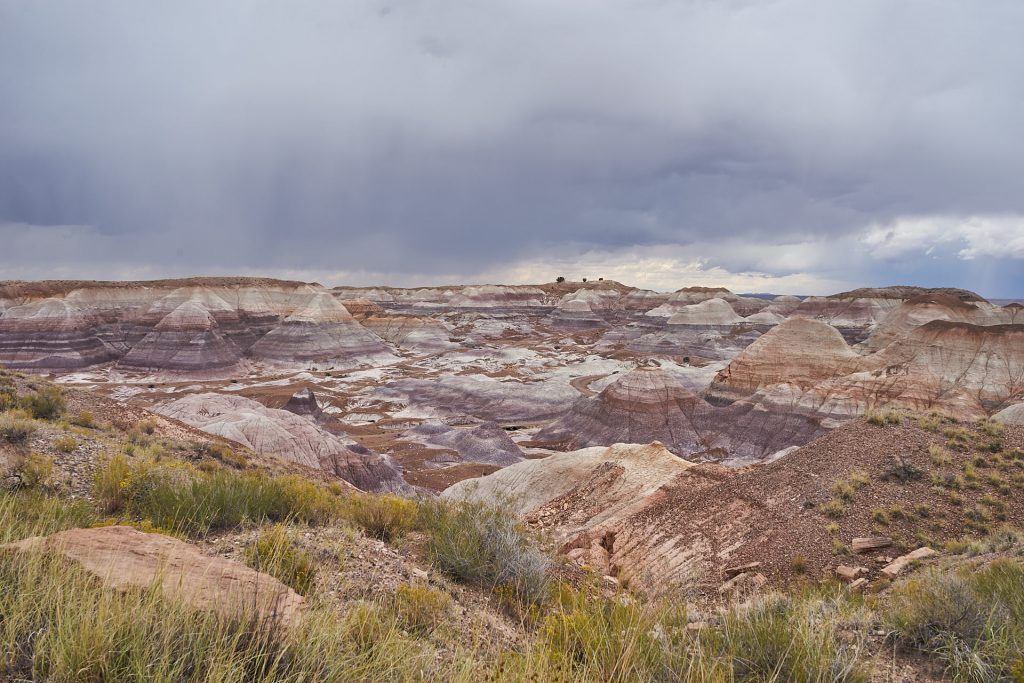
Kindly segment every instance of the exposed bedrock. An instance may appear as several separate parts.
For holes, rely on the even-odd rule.
[[[119,361],[118,367],[135,371],[206,374],[222,374],[236,369],[241,362],[242,350],[222,333],[214,317],[202,304],[190,299],[182,303],[168,314]]]
[[[457,453],[460,461],[493,465],[503,467],[517,463],[524,458],[523,452],[501,427],[491,421],[467,427],[456,427],[434,422],[421,424],[405,434],[404,438],[429,446],[449,449]]]
[[[739,296],[724,288],[688,287],[679,290],[669,296],[664,303],[648,311],[645,315],[655,317],[671,317],[687,307],[711,300],[718,299],[729,303],[733,312],[741,316],[751,315],[769,306],[771,301],[764,299]]]
[[[451,330],[440,321],[428,317],[398,314],[391,315],[381,314],[375,315],[357,316],[358,321],[363,327],[384,340],[400,348],[418,352],[429,353],[448,351],[460,347],[457,343],[451,341]]]
[[[919,327],[934,320],[974,324],[983,326],[1013,323],[1013,315],[1006,309],[982,300],[974,301],[965,301],[959,297],[949,294],[928,292],[906,300],[886,315],[878,324],[864,344],[867,349],[879,350],[896,340],[906,336]]]
[[[119,356],[116,350],[96,336],[98,321],[61,299],[48,298],[36,302],[8,308],[0,316],[0,364],[17,369],[70,371],[110,361]]]
[[[736,464],[763,460],[788,447],[805,443],[819,433],[821,427],[814,418],[803,415],[776,414],[759,408],[752,403],[742,402],[723,408],[714,407],[688,389],[671,373],[662,369],[642,367],[631,371],[607,387],[596,396],[578,399],[567,414],[538,432],[534,440],[566,449],[621,443],[647,443],[658,441],[675,454],[688,459],[723,461]]]
[[[756,388],[759,395],[751,398],[767,409],[778,412],[795,411],[839,418],[854,416],[872,408],[890,406],[920,412],[936,411],[966,419],[983,418],[1024,398],[1024,325],[980,325],[934,320],[917,327],[876,353],[859,357],[824,338],[816,352],[812,346],[799,362],[782,354],[782,361],[773,360],[791,344],[783,344],[781,334],[770,340],[774,332],[765,335],[720,372],[708,393],[714,397],[733,398]],[[775,329],[791,331],[794,318]]]
[[[409,404],[408,413],[425,417],[441,417],[467,415],[505,425],[538,422],[553,419],[565,413],[579,394],[570,384],[555,381],[535,382],[523,382],[507,379],[501,380],[485,376],[467,376],[460,375],[436,379],[404,379],[391,382],[374,393],[375,398],[403,402]]]
[[[289,316],[252,346],[251,353],[255,358],[287,365],[314,363],[324,365],[345,367],[391,360],[394,356],[381,340],[359,325],[353,316],[328,292],[318,292],[303,308]]]
[[[666,585],[719,581],[723,568],[757,561],[769,578],[792,576],[792,561],[799,556],[813,573],[835,569],[834,536],[817,505],[833,497],[833,485],[857,472],[881,473],[904,459],[923,471],[931,465],[928,448],[946,437],[921,429],[911,420],[899,426],[874,427],[861,420],[848,423],[773,462],[735,470],[708,463],[690,464],[669,454],[658,444],[590,448],[523,462],[477,479],[459,482],[441,494],[446,498],[471,496],[487,500],[513,500],[526,520],[546,530],[560,545],[561,552],[578,563],[619,579],[621,584],[663,590]],[[911,482],[872,476],[871,497],[878,501],[903,502],[909,493],[935,510],[954,516],[962,513],[925,477]],[[871,505],[849,505],[844,519],[854,518],[867,529],[871,523]],[[1005,437],[1008,446],[1023,443],[1021,429],[1007,426]],[[939,533],[939,542],[962,533],[957,527]]]
[[[368,450],[350,439],[325,431],[310,420],[286,410],[268,408],[254,400],[239,396],[212,393],[190,395],[158,407],[155,412],[181,421],[210,433],[236,441],[262,455],[273,456],[319,469],[345,480],[361,489],[371,491],[406,491],[410,488],[402,479],[398,471],[388,458]]]
[[[572,299],[561,303],[543,320],[546,324],[556,327],[570,329],[594,329],[608,326],[607,320],[593,310],[590,302],[583,299]]]
[[[710,400],[728,401],[747,396],[766,386],[783,383],[805,388],[814,386],[827,379],[849,374],[858,368],[862,358],[846,342],[837,329],[822,321],[804,318],[790,318],[760,337],[735,358],[716,377],[708,393]]]

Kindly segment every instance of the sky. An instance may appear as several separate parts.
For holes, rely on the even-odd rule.
[[[102,0],[0,0],[0,279],[78,278],[137,279],[205,274],[278,276],[338,285],[529,282],[602,277],[662,291],[701,283],[746,292],[825,294],[857,287],[896,284],[966,287],[989,297],[1024,297],[1024,5],[1020,0],[375,0]]]

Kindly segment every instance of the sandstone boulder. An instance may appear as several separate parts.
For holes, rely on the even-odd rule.
[[[156,584],[168,598],[200,610],[216,611],[230,617],[255,616],[262,620],[272,620],[286,627],[295,626],[301,617],[304,602],[301,596],[272,576],[251,569],[240,563],[220,557],[204,555],[197,547],[165,535],[142,532],[124,525],[90,529],[73,529],[44,537],[35,537],[1,547],[5,551],[43,551],[57,554],[77,563],[113,589],[148,588]]]

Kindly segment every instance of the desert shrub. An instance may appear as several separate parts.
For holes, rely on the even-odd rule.
[[[808,569],[808,563],[806,558],[802,555],[797,555],[792,558],[790,565],[793,572],[799,575],[802,575],[806,573]]]
[[[0,414],[0,437],[5,441],[14,445],[22,445],[28,442],[28,441],[36,431],[37,427],[31,420],[19,417],[15,414]]]
[[[84,428],[91,429],[98,427],[93,413],[89,411],[81,411],[69,419],[70,424]]]
[[[819,506],[819,511],[828,518],[835,519],[841,518],[845,512],[845,507],[841,501],[837,499],[833,499]]]
[[[429,633],[442,623],[451,600],[449,594],[420,585],[401,584],[394,594],[393,609],[402,627],[408,631],[420,634]]]
[[[995,517],[1000,520],[1004,520],[1007,518],[1008,508],[1004,502],[986,493],[980,500],[980,504],[985,506],[991,509]]]
[[[855,490],[847,481],[839,480],[834,482],[831,489],[834,496],[839,499],[846,501],[852,500],[854,496]]]
[[[245,454],[237,453],[225,444],[217,442],[205,442],[194,442],[193,449],[199,456],[208,456],[233,467],[242,468],[249,462]]]
[[[1003,527],[980,539],[961,540],[948,542],[945,547],[947,551],[957,554],[963,554],[974,556],[997,552],[1005,552],[1016,548],[1024,543],[1024,536],[1017,530],[1007,527]]]
[[[889,514],[884,508],[876,508],[872,510],[871,517],[874,522],[883,525],[889,525],[891,521]]]
[[[126,457],[121,454],[116,454],[95,470],[93,481],[93,492],[105,511],[109,513],[115,513],[121,511],[125,505],[125,494],[131,469]]]
[[[1001,559],[980,570],[969,572],[944,572],[933,570],[894,588],[886,617],[898,641],[914,649],[939,656],[947,665],[955,681],[979,682],[1010,679],[1012,674],[1024,671],[1024,569],[1016,560]]]
[[[881,478],[884,481],[896,481],[903,484],[920,479],[924,474],[922,470],[913,464],[910,460],[903,456],[895,456],[887,467],[883,472]]]
[[[60,417],[65,409],[65,401],[59,388],[52,386],[46,386],[31,394],[21,397],[20,401],[23,408],[29,412],[35,419],[54,420]]]
[[[53,474],[54,466],[53,460],[44,454],[33,452],[23,459],[15,469],[14,473],[18,481],[18,488],[25,489],[37,489],[47,487]]]
[[[848,480],[851,485],[856,491],[870,483],[870,476],[865,470],[856,470],[851,473]]]
[[[55,440],[53,443],[54,448],[63,453],[71,453],[78,447],[78,443],[76,439],[69,435],[63,435]]]
[[[919,503],[915,504],[913,510],[915,515],[921,518],[926,518],[930,517],[932,511],[931,506],[925,503]]]
[[[510,504],[502,500],[494,505],[468,500],[452,503],[429,501],[421,503],[419,524],[428,534],[427,552],[431,562],[459,580],[488,587],[507,597],[516,605],[539,605],[545,600],[550,583],[551,558],[537,549],[521,527]]]
[[[932,484],[937,487],[955,490],[959,490],[963,488],[965,484],[964,479],[958,475],[948,473],[936,473],[932,475]]]
[[[933,444],[929,446],[929,455],[933,464],[937,466],[944,466],[950,463],[950,458],[948,452],[943,447]]]
[[[1000,437],[1003,435],[1005,428],[1002,422],[994,419],[987,419],[981,421],[979,425],[985,434],[991,437]]]
[[[942,421],[941,417],[937,415],[932,415],[928,416],[920,416],[917,421],[919,427],[922,429],[933,432],[937,431]]]
[[[0,380],[0,412],[5,412],[18,406],[18,395],[16,387],[5,377]]]
[[[747,681],[867,681],[867,674],[857,662],[863,635],[858,633],[848,643],[839,637],[840,607],[836,601],[820,599],[801,600],[789,595],[769,594],[743,606],[734,607],[725,615],[717,647],[727,652],[732,662],[730,680]]]
[[[254,569],[270,574],[303,595],[308,594],[314,585],[317,571],[315,563],[311,557],[295,544],[284,527],[275,525],[260,531],[256,541],[245,550],[246,563]]]
[[[350,519],[370,536],[388,542],[392,542],[414,527],[417,516],[417,507],[414,501],[394,495],[381,495],[355,494],[350,497],[347,503],[347,513]]]
[[[634,601],[602,599],[588,590],[559,590],[559,606],[540,624],[537,640],[532,651],[535,666],[542,661],[548,680],[611,681],[623,682],[642,680],[656,680],[667,673],[669,652],[661,638],[682,630],[686,623],[685,609],[679,609],[673,614],[663,614],[658,605]]]

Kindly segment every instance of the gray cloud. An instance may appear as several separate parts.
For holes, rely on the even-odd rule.
[[[863,238],[879,225],[1001,216],[1010,240],[1024,235],[1024,139],[1017,133],[1024,116],[1024,52],[1016,33],[1024,18],[1024,5],[1006,0],[979,5],[952,0],[897,0],[735,2],[467,0],[319,2],[37,2],[13,0],[0,5],[0,218],[10,236],[0,267],[17,275],[110,270],[167,274],[248,269],[330,275],[383,274],[399,279],[487,276],[599,252],[627,259],[659,247],[686,263],[821,283],[883,284],[908,276],[965,286],[994,286],[991,296],[1024,292],[1021,257],[988,250],[962,266],[964,244],[924,233],[940,250],[905,248],[893,258]],[[994,270],[1007,276],[992,284],[978,274]]]

